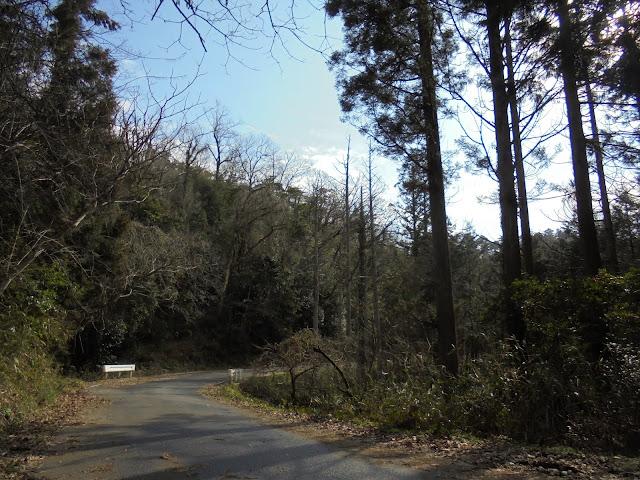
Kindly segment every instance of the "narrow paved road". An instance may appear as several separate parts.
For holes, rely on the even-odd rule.
[[[329,446],[301,437],[282,428],[263,426],[237,409],[219,404],[197,393],[205,384],[225,381],[227,372],[210,372],[181,377],[177,379],[112,389],[99,386],[96,393],[112,401],[93,415],[88,424],[71,428],[65,432],[59,453],[46,459],[41,473],[46,479],[132,479],[141,480],[234,478],[263,480],[304,479],[428,479],[442,478],[434,473],[418,472],[400,468],[378,466],[363,458],[341,452]]]

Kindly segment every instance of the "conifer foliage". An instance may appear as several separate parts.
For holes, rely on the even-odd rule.
[[[440,18],[435,8],[426,2],[366,2],[337,0],[325,3],[329,16],[341,16],[344,22],[346,46],[344,51],[334,53],[330,64],[337,72],[341,106],[347,117],[378,142],[382,151],[409,163],[409,169],[423,172],[429,196],[433,244],[432,261],[436,290],[436,311],[438,326],[438,359],[451,375],[457,375],[458,367],[456,329],[444,189],[444,176],[438,119],[438,101],[436,89],[439,76],[446,75],[446,70],[437,67],[446,65],[453,47],[449,33],[438,28]]]

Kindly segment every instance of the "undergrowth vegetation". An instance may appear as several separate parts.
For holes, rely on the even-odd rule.
[[[65,343],[70,336],[63,320],[64,312],[60,305],[59,298],[65,287],[64,272],[55,265],[34,270],[32,274],[23,276],[13,284],[8,292],[14,302],[0,312],[0,323],[3,327],[0,331],[0,430],[9,429],[34,416],[44,406],[48,405],[64,388],[67,382],[61,379],[56,357],[66,347]]]
[[[378,357],[368,364],[362,364],[362,338],[355,336],[345,340],[333,340],[317,337],[308,329],[279,344],[268,347],[256,366],[262,373],[241,384],[243,391],[272,403],[377,426],[387,430],[417,431],[439,436],[462,434],[482,436],[504,435],[518,441],[551,445],[567,445],[637,453],[640,446],[640,364],[638,356],[640,319],[640,272],[633,271],[622,278],[602,273],[596,278],[545,281],[523,281],[516,285],[518,303],[527,323],[526,341],[522,344],[501,340],[475,358],[467,358],[458,378],[447,377],[433,361],[427,345],[420,349],[415,342],[400,345],[397,339],[388,343]]]
[[[59,399],[61,393],[77,386],[77,380],[62,377],[44,355],[32,358],[28,361],[19,361],[25,359],[16,359],[13,371],[6,367],[6,363],[0,372],[0,439],[4,433],[10,433],[21,428],[28,423],[40,420],[42,416],[46,414],[47,409]]]

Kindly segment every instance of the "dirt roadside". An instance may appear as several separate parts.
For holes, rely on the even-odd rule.
[[[330,419],[319,420],[303,414],[289,413],[277,410],[267,410],[248,403],[231,400],[221,395],[217,386],[209,385],[201,392],[206,396],[243,409],[265,424],[289,429],[301,435],[332,445],[341,450],[371,458],[375,463],[400,465],[423,471],[437,471],[443,479],[496,480],[546,480],[555,478],[620,480],[625,479],[640,479],[640,458],[575,452],[567,449],[540,449],[515,445],[504,438],[495,438],[470,441],[458,438],[442,439],[430,439],[423,436],[384,433],[374,428],[363,427]]]
[[[0,433],[0,479],[7,480],[40,480],[36,472],[42,463],[43,459],[53,454],[55,445],[59,442],[59,435],[62,429],[69,426],[87,423],[91,414],[109,402],[91,393],[93,387],[106,383],[111,387],[115,387],[140,384],[155,381],[168,380],[185,374],[164,374],[144,377],[122,378],[115,378],[91,382],[61,395],[54,404],[42,411],[38,417],[21,425]]]

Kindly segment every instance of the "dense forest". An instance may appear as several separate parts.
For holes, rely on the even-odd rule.
[[[442,435],[461,430],[478,434],[502,434],[528,441],[555,441],[636,450],[640,447],[640,201],[638,194],[640,139],[640,6],[629,0],[449,0],[329,0],[323,6],[328,16],[343,20],[343,46],[329,58],[344,116],[372,140],[370,158],[336,158],[340,174],[332,177],[312,169],[265,136],[245,134],[222,104],[208,106],[197,122],[184,122],[178,96],[158,104],[126,95],[116,85],[117,62],[98,39],[119,26],[91,0],[7,0],[0,9],[0,429],[19,421],[55,395],[61,377],[89,374],[105,363],[132,362],[143,368],[193,368],[259,362],[290,370],[288,398],[296,404],[374,418],[390,427],[420,429]],[[468,229],[455,230],[447,219],[445,189],[455,182],[455,171],[440,146],[440,122],[458,116],[457,104],[490,134],[478,135],[468,128],[457,145],[470,170],[497,180],[502,234],[499,244]],[[529,226],[527,172],[561,160],[572,162],[574,178],[561,193],[571,217],[557,231],[533,232]],[[400,167],[400,196],[394,208],[384,205],[374,163],[377,154],[394,159]],[[220,18],[187,0],[177,11],[185,18]],[[207,8],[242,9],[241,4],[212,2]],[[558,141],[568,145],[560,154],[550,154]],[[547,120],[561,110],[557,125]]]

